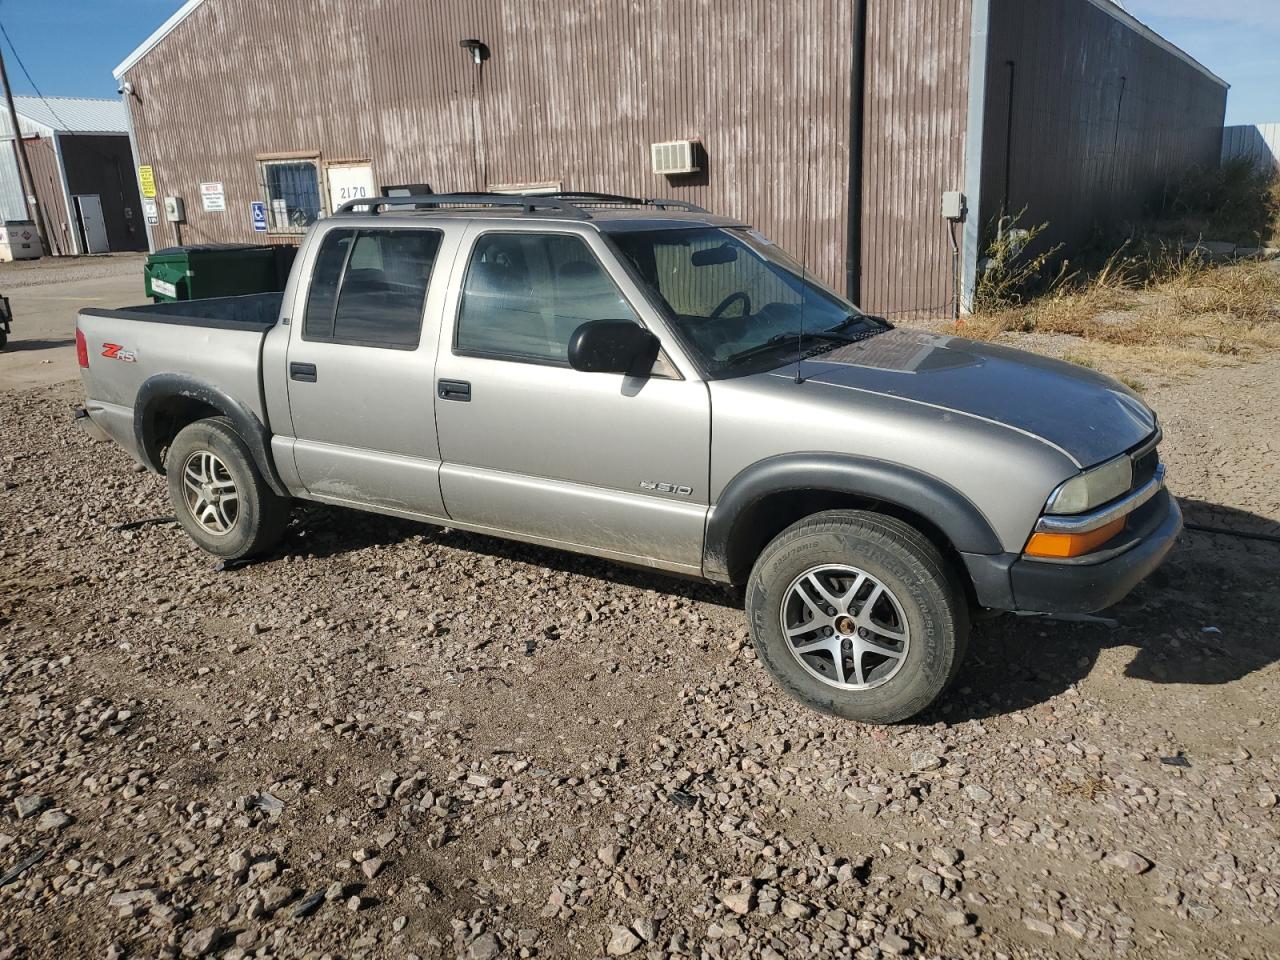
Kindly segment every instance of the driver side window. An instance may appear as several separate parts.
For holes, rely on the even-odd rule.
[[[455,353],[527,362],[567,365],[568,342],[579,326],[591,320],[626,320],[639,324],[638,318],[586,243],[572,234],[494,233],[483,234],[475,243],[467,270],[455,334]]]

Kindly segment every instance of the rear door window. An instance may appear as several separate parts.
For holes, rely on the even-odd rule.
[[[315,263],[303,327],[303,339],[398,349],[416,349],[420,338],[423,306],[442,236],[441,231],[414,229],[365,229],[354,231],[334,230],[325,236]]]
[[[343,269],[354,232],[346,230],[332,230],[324,236],[311,273],[311,284],[308,295],[303,324],[303,338],[309,340],[326,340],[332,337],[333,330],[334,308]]]

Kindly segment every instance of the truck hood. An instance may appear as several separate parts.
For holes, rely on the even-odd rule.
[[[1077,465],[1086,468],[1117,455],[1147,439],[1156,428],[1156,417],[1137,396],[1118,382],[1083,367],[1002,346],[916,330],[896,328],[858,343],[846,345],[802,362],[805,381],[892,397],[1000,424],[1038,438],[1067,454]]]

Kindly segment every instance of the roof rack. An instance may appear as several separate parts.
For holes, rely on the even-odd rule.
[[[434,193],[417,195],[363,198],[346,202],[335,211],[335,215],[354,213],[379,215],[383,208],[408,206],[417,209],[448,206],[471,207],[517,207],[527,214],[532,214],[540,209],[553,212],[576,219],[590,219],[589,215],[572,205],[552,197],[528,195],[517,195],[486,193]]]
[[[653,207],[661,210],[672,209],[705,214],[705,209],[683,201],[654,198],[638,198],[612,194],[585,192],[558,192],[548,194],[446,193],[364,198],[349,201],[334,211],[335,215],[356,214],[378,215],[387,207],[411,207],[415,209],[450,207],[471,207],[518,208],[525,214],[548,212],[580,220],[592,219],[591,214],[582,207],[623,206]]]
[[[608,205],[651,206],[660,209],[669,209],[706,214],[705,208],[683,201],[664,198],[642,198],[604,193],[581,191],[557,191],[543,196],[559,199],[578,205],[603,206]]]

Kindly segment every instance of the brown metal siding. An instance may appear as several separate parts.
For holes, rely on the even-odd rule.
[[[1051,241],[1077,245],[1087,241],[1096,229],[1141,219],[1167,184],[1194,166],[1218,163],[1227,89],[1206,75],[1086,0],[992,0],[981,213],[988,235],[1001,210],[1007,170],[1009,182],[1009,209],[1013,214],[1027,207],[1023,225],[1048,222]],[[1012,131],[1009,136],[1010,60],[1013,64]]]
[[[76,228],[73,221],[69,222],[53,140],[45,137],[23,137],[38,202],[44,214],[50,252],[56,255],[68,254],[74,251],[70,237]]]
[[[75,195],[99,195],[110,249],[114,252],[146,249],[146,235],[128,138],[121,136],[61,134],[60,138],[65,172],[73,204]]]
[[[971,0],[868,0],[863,154],[862,239],[862,303],[867,309],[883,313],[945,315],[953,298],[952,247],[947,225],[940,212],[943,191],[964,189]]]
[[[535,0],[519,4],[489,0],[270,2],[266,0],[207,0],[125,75],[137,93],[130,99],[141,162],[154,165],[159,193],[183,195],[189,219],[183,242],[250,240],[249,203],[261,199],[255,153],[316,149],[325,160],[370,157],[379,183],[429,182],[438,190],[474,189],[497,183],[561,181],[565,188],[673,196],[752,222],[809,263],[824,280],[842,289],[848,201],[850,93],[855,0],[641,0],[603,4],[589,0]],[[702,137],[710,160],[708,174],[668,180],[649,172],[649,143],[688,137]],[[220,213],[200,210],[199,182],[223,181],[229,209]],[[493,50],[481,74],[457,41],[476,36]],[[154,228],[157,247],[175,242],[169,224]]]

